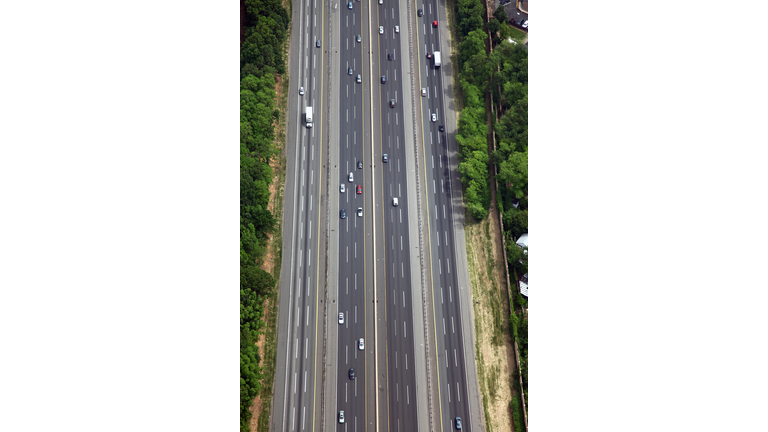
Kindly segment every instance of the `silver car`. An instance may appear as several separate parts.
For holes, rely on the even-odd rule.
[[[380,26],[379,29],[379,34],[384,34],[384,30],[383,26]]]
[[[354,180],[353,172],[350,172],[348,177],[348,181],[351,182],[355,181]]]
[[[357,35],[356,40],[359,43],[361,43],[361,35]]]
[[[364,340],[365,339],[361,338],[359,340],[359,347],[358,345],[359,350],[364,350]]]
[[[400,31],[399,25],[396,25],[395,28],[395,33],[399,33]]]
[[[362,207],[359,207],[357,210],[357,215],[358,217],[362,217],[363,215],[363,211]]]
[[[345,193],[346,189],[344,184],[342,184],[344,183],[340,184],[340,191],[341,193]]]
[[[427,96],[427,90],[426,88],[422,88],[421,90],[421,94],[423,97]]]
[[[357,77],[356,81],[357,83],[361,83],[362,79],[361,81],[361,74],[358,74]]]
[[[432,122],[436,122],[437,118],[435,113],[432,113],[431,116],[431,120]]]
[[[340,324],[344,324],[344,313],[342,312],[341,311],[338,315],[338,323]]]
[[[305,91],[304,93],[304,88],[302,87],[300,87],[299,92],[300,95],[304,95]]]

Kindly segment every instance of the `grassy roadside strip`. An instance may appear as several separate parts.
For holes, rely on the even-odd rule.
[[[269,430],[272,407],[272,399],[276,367],[277,318],[279,289],[282,259],[282,249],[283,233],[282,229],[283,217],[283,207],[286,167],[285,143],[286,139],[287,100],[289,91],[289,75],[287,71],[282,77],[279,85],[277,107],[279,114],[274,145],[278,150],[278,155],[273,166],[274,173],[273,182],[277,185],[273,199],[273,207],[272,212],[277,222],[273,236],[270,241],[268,254],[274,257],[271,273],[276,282],[275,288],[268,299],[269,305],[265,312],[266,320],[264,351],[263,380],[260,396],[263,408],[259,416],[257,430],[259,432],[268,432]],[[290,42],[291,31],[289,26],[287,37],[282,48],[286,59]],[[283,5],[290,12],[291,2],[284,0]]]
[[[450,53],[451,65],[452,84],[454,96],[455,110],[457,126],[461,115],[461,112],[464,106],[464,96],[459,83],[459,69],[457,47],[458,42],[457,35],[458,34],[455,14],[456,6],[455,0],[446,0],[446,12],[448,29],[451,36],[451,49]]]

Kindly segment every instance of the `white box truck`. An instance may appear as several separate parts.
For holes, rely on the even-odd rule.
[[[306,126],[307,128],[311,128],[313,127],[312,118],[312,106],[307,106],[306,109],[305,113],[306,117]]]
[[[441,55],[440,51],[435,51],[434,54],[434,66],[436,67],[440,67],[441,65]]]

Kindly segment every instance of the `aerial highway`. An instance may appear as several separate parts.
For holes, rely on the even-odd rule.
[[[422,123],[427,210],[429,214],[427,224],[430,249],[434,335],[436,345],[440,424],[436,426],[443,431],[457,428],[457,418],[461,419],[461,427],[463,431],[481,430],[480,411],[470,313],[471,306],[463,238],[457,247],[457,231],[463,236],[463,223],[457,223],[456,205],[461,210],[461,192],[457,168],[455,132],[455,113],[446,109],[450,80],[446,81],[445,75],[450,74],[449,45],[444,42],[448,34],[444,6],[436,0],[418,1],[416,37],[418,41],[418,56],[421,110],[419,119]]]
[[[297,114],[289,117],[287,128],[286,156],[287,160],[283,227],[284,231],[278,328],[277,361],[272,428],[275,432],[313,431],[320,418],[320,386],[322,382],[322,349],[323,327],[321,303],[324,297],[326,248],[325,217],[321,210],[324,190],[322,186],[327,180],[322,169],[325,157],[321,140],[327,117],[321,108],[328,98],[323,71],[328,59],[321,42],[324,36],[324,9],[318,0],[298,0],[293,11],[290,67],[292,84],[288,96],[289,112]],[[313,128],[307,127],[307,107],[311,107]]]
[[[463,240],[454,233],[461,224],[453,209],[461,200],[456,168],[456,149],[453,112],[446,113],[444,73],[425,55],[439,50],[445,13],[434,4],[401,3],[393,0],[345,1],[299,0],[293,7],[290,67],[289,117],[287,129],[284,228],[278,331],[278,358],[271,430],[282,432],[332,430],[351,432],[452,430],[457,416],[462,418],[464,431],[479,427],[479,408],[469,400],[478,396],[472,344],[469,296]]]

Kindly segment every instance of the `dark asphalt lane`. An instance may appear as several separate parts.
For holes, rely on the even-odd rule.
[[[454,232],[453,226],[454,210],[452,205],[454,193],[451,189],[451,176],[459,175],[449,170],[447,133],[439,131],[439,125],[446,124],[444,93],[448,83],[443,82],[442,68],[436,68],[434,64],[434,51],[441,51],[444,64],[448,47],[441,45],[440,30],[444,28],[445,11],[437,9],[445,6],[435,1],[417,2],[417,8],[423,10],[423,16],[418,18],[419,59],[420,71],[420,87],[426,89],[426,96],[421,96],[421,116],[426,167],[427,205],[433,287],[434,320],[437,350],[437,371],[440,390],[440,422],[437,426],[446,432],[455,428],[454,417],[462,417],[462,430],[469,431],[474,427],[470,418],[467,391],[467,377],[464,353],[464,338],[461,322],[461,307],[469,307],[459,302]],[[433,21],[438,21],[438,28],[433,27]],[[426,57],[427,53],[433,53],[431,60]],[[432,114],[436,114],[436,121],[432,121]]]
[[[292,41],[292,84],[289,94],[289,112],[297,114],[288,120],[286,155],[287,163],[284,212],[283,266],[281,274],[277,356],[273,425],[272,431],[289,432],[312,428],[319,408],[318,387],[322,371],[318,371],[318,337],[323,338],[318,322],[319,289],[324,282],[318,270],[325,260],[325,244],[319,228],[325,220],[321,217],[322,149],[321,139],[323,120],[322,110],[317,109],[328,96],[323,94],[323,79],[324,51],[315,47],[315,40],[324,38],[322,28],[315,23],[322,22],[322,10],[314,0],[305,0],[300,8],[294,9],[292,24],[295,37]],[[313,106],[314,128],[305,128],[305,106]],[[298,94],[299,85],[306,90],[303,96]]]
[[[411,256],[412,246],[409,234],[409,215],[416,215],[416,209],[409,209],[409,195],[416,187],[407,183],[406,154],[412,144],[406,142],[403,108],[404,91],[403,86],[404,55],[401,51],[401,37],[407,37],[407,23],[400,22],[400,3],[390,0],[384,0],[383,5],[377,5],[372,24],[378,39],[377,63],[379,72],[376,76],[379,87],[380,154],[388,154],[389,162],[385,164],[378,161],[381,193],[383,200],[381,214],[384,248],[384,268],[385,298],[379,300],[385,302],[386,362],[384,386],[386,390],[388,424],[382,424],[380,429],[394,432],[413,431],[417,429],[416,379],[414,365],[413,305],[411,279]],[[398,206],[393,206],[393,198],[398,198]],[[381,84],[381,76],[386,76],[386,83]],[[379,34],[378,27],[383,27],[383,34]],[[400,27],[400,33],[395,31],[395,25]]]
[[[339,326],[336,343],[338,370],[336,384],[337,413],[344,410],[345,424],[336,423],[338,432],[360,432],[365,431],[367,415],[372,417],[372,413],[367,413],[367,388],[372,380],[367,367],[366,352],[370,352],[373,341],[366,337],[368,316],[366,312],[367,284],[367,272],[366,259],[371,244],[366,238],[366,223],[369,218],[370,200],[370,163],[366,157],[365,122],[368,110],[364,109],[364,83],[368,80],[363,67],[363,44],[357,42],[357,36],[368,39],[363,31],[362,20],[367,18],[361,2],[353,1],[353,9],[347,9],[347,2],[341,2],[339,9],[340,28],[338,35],[339,76],[332,76],[338,83],[339,110],[337,119],[332,118],[330,122],[339,128],[339,140],[330,144],[338,146],[338,178],[332,179],[330,192],[339,194],[339,209],[331,213],[331,224],[337,226],[338,242],[338,311],[345,313],[344,325],[339,325],[337,316],[331,325]],[[363,337],[366,350],[359,350],[357,342]],[[346,212],[346,219],[341,219],[338,213],[343,208]],[[355,369],[355,380],[349,378],[349,369]],[[345,185],[345,193],[340,192],[340,184]],[[363,208],[363,216],[358,216],[358,208]],[[353,173],[353,181],[349,181],[349,172]],[[359,73],[363,82],[356,82]],[[359,185],[362,194],[356,193]],[[357,167],[362,160],[362,169]]]

